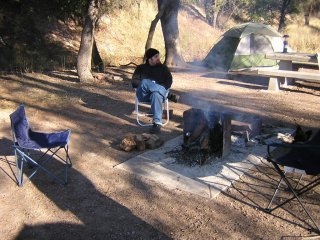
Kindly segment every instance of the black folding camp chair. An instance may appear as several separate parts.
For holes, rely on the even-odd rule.
[[[39,170],[44,172],[60,184],[64,185],[67,183],[68,171],[68,167],[71,167],[72,163],[68,151],[68,145],[70,134],[70,130],[52,133],[45,133],[32,131],[26,116],[24,105],[20,105],[10,116],[11,123],[11,127],[13,138],[16,161],[18,185],[21,186],[35,175]],[[48,162],[53,160],[60,161],[64,164],[64,173],[58,175],[56,171],[50,170]],[[26,166],[31,169],[27,179],[23,182],[23,176]],[[63,149],[65,153],[65,157],[63,159],[59,154]]]
[[[305,206],[300,198],[301,195],[313,189],[320,184],[320,131],[316,131],[310,138],[310,139],[304,142],[300,142],[289,144],[281,143],[283,144],[268,144],[268,154],[267,159],[274,167],[276,171],[280,176],[280,180],[270,201],[268,207],[264,209],[266,212],[270,213],[276,209],[293,200],[296,199],[299,203],[316,228],[312,229],[319,233],[320,233],[320,227]],[[295,187],[286,175],[285,169],[287,168],[296,169],[299,171],[311,176],[311,180],[302,187],[298,188],[299,182]],[[275,197],[279,190],[279,189],[283,182],[287,185],[288,189],[293,195],[293,196],[279,203],[273,205]],[[276,147],[272,152],[271,147]]]

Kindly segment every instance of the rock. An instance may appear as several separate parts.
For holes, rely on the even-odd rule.
[[[135,136],[131,135],[127,136],[122,140],[122,141],[120,145],[120,148],[125,151],[128,152],[133,150],[137,147],[136,146]]]
[[[146,148],[146,146],[144,138],[143,139],[142,135],[136,135],[135,134],[134,139],[136,143],[136,146],[137,150],[142,151],[144,151]]]
[[[154,134],[142,133],[144,134],[130,135],[126,136],[122,141],[120,145],[120,148],[125,151],[128,152],[133,150],[136,149],[140,151],[144,151],[146,149],[154,149],[159,147],[163,145],[164,141],[156,135]]]
[[[105,73],[95,73],[93,74],[95,79],[97,80],[95,81],[102,82],[103,82],[113,79],[114,75],[113,77],[113,74]]]
[[[149,134],[146,133],[142,134],[142,135],[145,140],[145,142],[146,148],[150,149],[154,149],[159,147],[163,145],[164,141],[158,136],[154,134]]]
[[[123,78],[119,76],[113,76],[113,80],[116,81],[123,81]]]

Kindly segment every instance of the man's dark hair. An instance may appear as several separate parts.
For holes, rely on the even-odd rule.
[[[146,51],[145,56],[146,62],[148,62],[148,58],[149,59],[156,55],[157,54],[159,54],[159,51],[153,48],[150,48]]]

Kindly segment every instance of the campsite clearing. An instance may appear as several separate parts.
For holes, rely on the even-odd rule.
[[[128,153],[120,150],[119,145],[122,138],[128,133],[144,133],[147,129],[137,126],[133,113],[134,107],[134,93],[128,79],[133,69],[129,67],[107,69],[109,74],[124,75],[128,74],[124,80],[116,80],[108,79],[90,84],[75,83],[76,75],[75,71],[53,72],[43,74],[1,75],[0,80],[1,107],[0,120],[1,145],[0,180],[1,191],[0,234],[3,239],[87,239],[91,238],[128,239],[276,239],[286,236],[313,236],[305,227],[305,224],[285,210],[280,210],[271,215],[259,211],[250,205],[251,200],[260,204],[266,203],[258,195],[250,194],[251,190],[264,182],[257,182],[261,175],[258,171],[250,171],[223,194],[214,199],[207,199],[178,190],[170,190],[156,182],[112,167],[141,153],[136,151]],[[182,112],[192,107],[212,106],[217,111],[232,111],[241,114],[258,114],[268,126],[293,126],[298,125],[320,128],[319,98],[320,94],[319,84],[302,84],[291,86],[276,94],[264,90],[267,83],[253,79],[231,80],[216,78],[208,71],[173,72],[174,78],[173,91],[181,96],[179,103],[169,103],[174,114],[168,125],[162,128],[161,137],[166,141],[182,134]],[[70,155],[74,165],[70,170],[68,187],[62,187],[45,178],[36,178],[22,188],[18,188],[14,181],[14,166],[12,153],[10,150],[11,142],[9,114],[23,101],[26,105],[30,122],[37,130],[51,131],[67,128],[71,128]],[[299,211],[299,207],[293,204],[289,207]],[[310,208],[318,208],[316,204]]]

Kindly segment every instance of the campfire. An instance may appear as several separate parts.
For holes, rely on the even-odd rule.
[[[239,135],[246,139],[248,141],[260,132],[261,122],[259,118],[253,118],[249,121],[245,122],[237,120],[236,117],[228,113],[219,113],[211,111],[205,111],[201,109],[191,108],[183,113],[183,119],[184,123],[183,132],[183,142],[180,148],[170,151],[169,154],[176,159],[178,163],[186,164],[191,166],[197,164],[202,165],[212,159],[224,157],[230,153],[231,149],[231,133]]]

